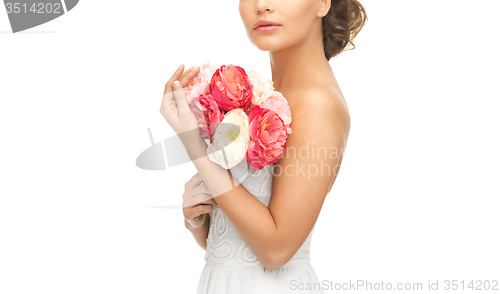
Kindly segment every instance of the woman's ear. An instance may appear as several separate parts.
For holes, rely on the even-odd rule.
[[[331,4],[331,0],[320,0],[320,6],[318,12],[317,17],[323,17],[327,14],[330,9]]]

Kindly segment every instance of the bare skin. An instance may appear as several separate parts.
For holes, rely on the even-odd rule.
[[[204,222],[195,219],[195,217],[201,214],[210,213],[215,202],[209,191],[199,177],[192,177],[185,185],[185,191],[183,194],[183,202],[182,204],[185,221],[185,226],[192,234],[196,241],[202,249],[206,250],[208,233],[210,224],[210,218],[208,215]],[[163,100],[159,111],[167,118],[167,122],[171,125],[178,134],[194,128],[198,129],[197,123],[193,113],[185,108],[179,108],[176,101],[173,96],[173,82],[178,81],[183,87],[187,85],[191,79],[199,73],[199,67],[192,67],[185,71],[183,63],[174,73],[167,83],[165,87]]]
[[[350,122],[348,109],[332,70],[324,55],[321,36],[321,19],[329,10],[331,0],[240,0],[240,14],[251,42],[260,49],[269,51],[274,85],[288,100],[292,113],[292,133],[288,137],[285,155],[275,164],[270,203],[267,208],[247,190],[226,170],[210,160],[206,154],[207,145],[199,135],[180,137],[198,172],[191,180],[192,183],[203,182],[210,194],[201,194],[211,197],[225,214],[245,242],[265,267],[270,270],[276,269],[288,262],[302,245],[316,222],[327,194],[331,189],[339,171],[349,134]],[[183,88],[197,73],[197,69],[183,74],[177,70],[165,87],[166,98],[162,101],[161,113],[177,134],[196,124],[191,115],[182,89],[177,90],[172,87],[172,82],[178,78]],[[253,30],[254,23],[262,19],[271,20],[282,26],[270,32],[257,32]],[[191,231],[197,241],[206,239],[208,231],[201,226]],[[301,156],[297,151],[302,148],[314,152],[314,156]],[[196,205],[185,211],[185,217],[194,215]]]
[[[288,101],[289,105],[293,105],[294,98],[301,92],[310,88],[317,87],[327,88],[335,92],[335,99],[340,99],[342,104],[347,107],[332,69],[324,54],[321,26],[322,17],[328,12],[331,4],[329,0],[278,0],[270,1],[248,0],[240,0],[239,10],[249,38],[252,43],[261,50],[269,52],[272,77],[275,89],[283,94]],[[254,24],[259,20],[269,20],[282,25],[273,32],[259,32],[254,29]]]
[[[202,249],[206,250],[207,245],[206,238],[207,240],[210,224],[210,218],[209,214],[212,210],[215,201],[206,187],[199,177],[192,177],[185,185],[185,192],[183,195],[183,212],[185,220],[185,226],[193,235],[196,241]],[[195,217],[207,213],[207,218],[203,222],[200,220],[195,220]]]

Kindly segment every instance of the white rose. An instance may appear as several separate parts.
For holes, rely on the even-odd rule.
[[[256,71],[252,70],[245,71],[246,72],[252,86],[253,90],[253,95],[252,104],[257,105],[264,101],[268,97],[274,92],[274,85],[273,87],[274,82],[272,80],[261,77]]]
[[[241,109],[237,108],[230,111],[225,115],[223,120],[218,126],[213,136],[213,140],[207,149],[207,153],[210,159],[226,169],[230,169],[246,158],[247,150],[250,138],[249,129],[249,120],[247,114]],[[222,147],[225,152],[227,160],[227,165],[222,152]]]

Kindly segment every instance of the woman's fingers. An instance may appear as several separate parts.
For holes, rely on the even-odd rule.
[[[200,205],[192,208],[188,208],[186,212],[184,213],[184,217],[189,220],[193,221],[195,217],[205,213],[210,213],[213,209],[212,205]]]
[[[189,83],[199,72],[199,67],[195,66],[190,68],[181,75],[178,79],[173,82],[173,92],[178,110],[179,115],[185,115],[189,111],[191,111],[186,99],[184,89]]]
[[[184,66],[184,64],[181,64],[174,73],[171,77],[166,84],[165,88],[164,93],[165,94],[169,92],[172,92],[172,84],[176,79],[177,81],[183,72]]]
[[[199,205],[203,203],[207,204],[211,204],[206,202],[214,199],[208,194],[198,194],[191,197],[183,198],[183,202],[182,206],[185,207],[193,207]]]
[[[210,213],[213,209],[212,205],[200,205],[195,207],[191,210],[193,211],[198,215],[206,213]]]
[[[200,185],[203,181],[200,174],[197,172],[185,185],[185,189],[188,190],[190,188],[196,187],[196,186]]]
[[[213,198],[209,198],[211,199],[202,202],[199,204],[202,204],[215,205],[216,203],[214,199]]]
[[[192,209],[185,209],[184,213],[184,217],[188,223],[192,228],[198,228],[202,226],[203,222],[199,219],[195,221],[194,218],[202,214],[209,213],[213,210],[211,205],[201,205]]]
[[[197,71],[193,73],[192,71],[197,68],[199,68],[196,66],[192,66],[185,71],[182,74],[178,79],[181,83],[181,85],[185,85],[183,87],[187,86],[193,77],[197,75],[198,73]]]
[[[180,82],[177,80],[173,82],[173,87],[174,91],[173,92],[175,98],[175,102],[176,102],[179,115],[184,115],[190,111],[191,111],[186,99],[185,94],[183,87]]]
[[[183,87],[187,86],[192,79],[199,73],[199,66],[195,66],[191,67],[181,75],[182,76],[178,79],[181,84],[182,88]]]
[[[160,108],[160,112],[169,119],[172,120],[179,115],[184,115],[188,113],[187,111],[191,111],[188,104],[185,96],[184,87],[198,74],[199,70],[199,66],[192,67],[187,70],[183,73],[184,63],[177,69],[167,83],[165,87],[164,92],[162,103]]]
[[[195,66],[190,68],[184,72],[184,64],[181,64],[170,78],[166,84],[160,108],[160,112],[164,117],[172,128],[179,134],[187,131],[194,130],[198,131],[199,123],[190,108],[185,95],[184,89],[189,83],[199,72],[199,67]]]
[[[197,205],[203,202],[213,198],[204,185],[199,186],[186,191],[183,195],[183,207]]]
[[[173,82],[179,78],[184,68],[184,64],[181,64],[174,73],[167,83],[165,87],[164,93],[160,109],[161,114],[166,118],[169,124],[174,123],[174,120],[177,116],[178,110],[176,101],[174,97],[174,94],[172,90],[172,86]]]
[[[185,192],[183,195],[183,210],[184,216],[188,224],[194,228],[202,226],[203,224],[200,219],[196,220],[194,219],[200,215],[207,214],[213,211],[213,207],[216,203],[209,192],[206,186],[203,182],[201,177],[199,173],[197,173],[185,184]]]
[[[212,196],[205,184],[203,182],[201,177],[199,173],[196,173],[185,185],[185,191],[183,194],[183,207],[193,206],[198,205],[201,203],[212,204],[217,203],[214,201]]]

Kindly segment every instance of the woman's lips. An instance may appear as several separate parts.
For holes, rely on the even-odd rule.
[[[260,26],[255,29],[257,31],[265,32],[274,30],[280,27],[280,25],[263,25],[265,26]]]

